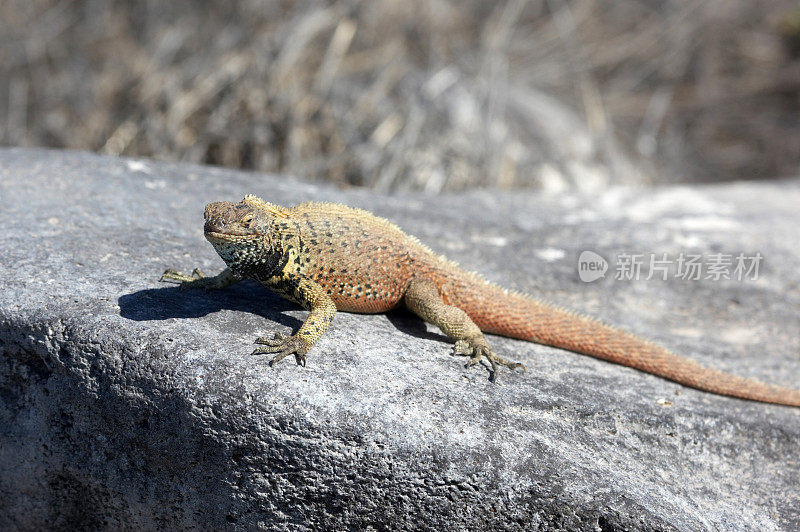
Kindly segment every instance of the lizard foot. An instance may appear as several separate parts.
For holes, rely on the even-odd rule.
[[[205,274],[197,268],[194,269],[191,276],[183,274],[169,267],[162,275],[159,280],[163,282],[170,282],[180,284],[179,289],[196,288],[210,287],[210,279],[206,278]]]
[[[306,354],[309,348],[298,335],[293,335],[289,336],[276,332],[272,339],[264,337],[258,337],[255,341],[256,344],[262,344],[266,347],[257,347],[251,354],[253,355],[277,353],[272,359],[269,364],[272,366],[290,354],[294,354],[298,365],[306,366]]]
[[[167,269],[162,276],[160,281],[179,283],[179,289],[204,289],[208,291],[225,288],[241,279],[234,275],[227,269],[218,275],[210,277],[208,277],[200,270],[195,267],[191,276],[183,274],[173,269]]]
[[[471,357],[464,367],[468,368],[478,364],[484,356],[489,362],[492,368],[491,372],[490,381],[495,383],[499,370],[498,365],[503,365],[511,369],[521,368],[526,371],[525,366],[521,363],[509,361],[495,354],[487,344],[475,344],[463,339],[456,341],[454,348],[454,354]]]

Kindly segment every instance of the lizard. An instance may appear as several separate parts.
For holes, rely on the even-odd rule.
[[[272,338],[258,337],[253,355],[272,354],[271,366],[292,354],[299,365],[305,366],[308,351],[326,331],[337,312],[380,313],[402,306],[435,326],[454,341],[454,354],[470,357],[465,367],[471,367],[486,359],[490,366],[490,381],[496,380],[500,366],[525,370],[525,365],[501,357],[490,348],[484,332],[553,346],[634,368],[690,387],[721,395],[783,405],[800,406],[800,390],[775,386],[712,369],[633,334],[524,294],[503,288],[441,256],[390,221],[363,210],[333,203],[307,202],[289,208],[270,203],[250,194],[241,201],[208,203],[204,211],[204,235],[227,266],[220,274],[209,277],[196,268],[190,276],[168,268],[160,280],[180,284],[180,288],[223,289],[248,277],[311,312],[294,335],[276,333]]]

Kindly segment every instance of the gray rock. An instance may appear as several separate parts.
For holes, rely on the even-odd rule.
[[[312,199],[345,202],[391,218],[437,250],[496,281],[617,324],[719,369],[795,387],[800,373],[800,254],[800,184],[796,181],[643,190],[618,188],[596,196],[551,196],[522,192],[479,191],[451,196],[378,196],[362,190],[344,191],[285,178],[190,166],[38,150],[4,149],[0,159],[0,527],[22,529],[291,528],[629,530],[798,530],[800,523],[800,409],[759,404],[700,392],[633,370],[564,351],[498,337],[490,339],[499,353],[527,364],[529,372],[504,372],[493,386],[484,367],[465,370],[441,334],[403,312],[373,316],[340,314],[302,368],[287,360],[272,370],[266,358],[250,357],[253,337],[296,328],[306,314],[250,281],[218,293],[182,292],[157,280],[165,267],[215,272],[223,265],[201,235],[203,204],[253,193],[285,205]],[[763,254],[758,280],[615,280],[613,263],[605,278],[589,284],[578,281],[576,259],[587,248],[610,259],[622,252]]]

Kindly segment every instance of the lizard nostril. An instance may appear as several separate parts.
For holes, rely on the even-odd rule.
[[[223,221],[217,218],[212,218],[205,221],[204,230],[205,233],[216,232],[221,232],[225,225]]]

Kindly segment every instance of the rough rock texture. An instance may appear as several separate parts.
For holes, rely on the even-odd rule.
[[[305,313],[250,282],[216,293],[183,292],[156,281],[165,267],[217,271],[222,263],[202,237],[202,209],[209,200],[237,200],[250,191],[280,204],[314,199],[346,202],[385,215],[438,250],[495,280],[623,326],[715,367],[786,385],[798,385],[800,370],[800,211],[800,182],[646,190],[614,189],[595,197],[479,192],[453,196],[376,196],[363,191],[342,191],[284,178],[71,153],[10,149],[0,155],[0,528],[150,529],[164,527],[419,528],[536,530],[797,530],[800,524],[800,409],[759,404],[698,392],[633,370],[527,342],[491,337],[497,352],[528,364],[528,374],[504,372],[493,386],[484,367],[465,370],[441,335],[404,312],[375,316],[339,314],[302,369],[289,360],[271,370],[267,359],[249,356],[254,336],[297,328]],[[590,285],[578,281],[576,260],[585,248],[610,258],[620,252],[763,253],[758,281],[613,280],[613,271]]]

